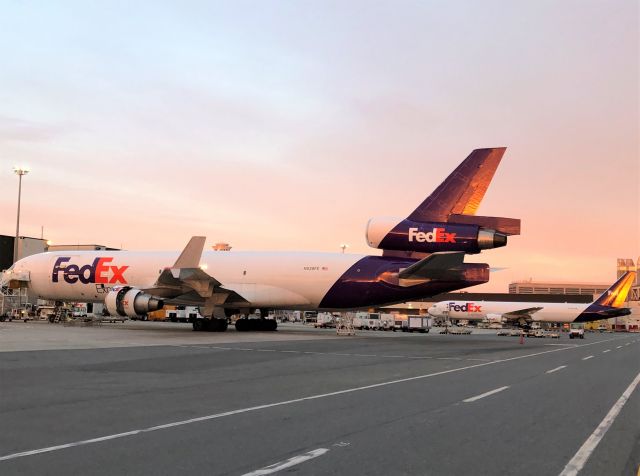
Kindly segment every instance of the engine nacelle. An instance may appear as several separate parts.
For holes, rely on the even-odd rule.
[[[138,289],[127,286],[111,290],[106,296],[105,301],[105,305],[110,315],[117,315],[125,317],[134,317],[158,310],[163,307],[163,301],[149,294],[147,294]]]
[[[478,253],[482,250],[505,246],[507,242],[507,235],[491,229],[485,229],[478,225],[453,223],[433,222],[418,222],[406,219],[390,217],[371,218],[367,224],[366,235],[367,243],[372,247],[386,250],[407,251],[429,253],[447,251],[461,251],[471,254]]]
[[[504,321],[503,316],[500,314],[487,314],[486,317],[486,322],[491,323],[503,323]]]

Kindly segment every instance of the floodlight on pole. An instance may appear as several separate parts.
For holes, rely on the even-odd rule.
[[[342,253],[344,254],[347,247],[348,249],[349,245],[344,243],[340,245],[341,250],[342,248]]]
[[[20,215],[21,195],[21,184],[23,176],[29,173],[29,168],[25,167],[21,167],[15,166],[13,170],[15,174],[19,176],[18,204],[17,205],[17,213],[16,232],[14,244],[14,251],[13,262],[15,263],[18,259],[19,232]]]

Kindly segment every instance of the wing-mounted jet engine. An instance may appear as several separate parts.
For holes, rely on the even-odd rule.
[[[394,255],[396,251],[422,254],[449,251],[459,251],[469,254],[479,253],[483,250],[501,247],[507,245],[507,236],[520,234],[520,219],[476,216],[475,213],[507,148],[475,149],[442,183],[437,189],[406,218],[388,217],[373,218],[367,223],[366,234],[367,243],[372,247],[385,250],[385,255]]]
[[[134,317],[138,316],[161,309],[164,305],[163,300],[146,293],[141,290],[127,286],[124,286],[110,291],[105,298],[105,305],[110,315],[114,316],[118,315],[124,317]]]

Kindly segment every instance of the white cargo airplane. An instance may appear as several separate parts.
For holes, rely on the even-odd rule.
[[[507,235],[519,234],[520,221],[516,219],[476,216],[476,211],[504,153],[505,148],[475,149],[430,196],[407,218],[370,219],[366,230],[368,245],[384,250],[382,256],[335,253],[203,251],[206,237],[193,237],[182,252],[118,251],[66,251],[42,253],[19,260],[2,277],[2,285],[25,285],[39,298],[60,301],[104,302],[110,314],[132,317],[162,308],[164,303],[198,305],[206,319],[194,320],[194,330],[224,331],[227,327],[227,317],[233,314],[247,315],[254,310],[283,309],[316,309],[329,310],[367,308],[388,303],[396,303],[484,283],[489,280],[489,265],[482,263],[464,263],[464,254],[507,245]],[[235,325],[238,330],[275,330],[276,321],[240,319]]]
[[[487,322],[507,323],[511,322],[525,327],[534,322],[548,322],[559,323],[586,322],[622,316],[630,314],[630,309],[623,307],[630,289],[635,279],[636,271],[628,271],[622,276],[606,291],[591,304],[561,303],[522,302],[488,301],[442,301],[434,304],[428,309],[428,313],[435,317],[465,320],[479,320]]]

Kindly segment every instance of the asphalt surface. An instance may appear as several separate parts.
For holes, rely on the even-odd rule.
[[[27,474],[200,474],[219,475],[270,474],[280,468],[280,474],[452,475],[484,474],[559,475],[640,372],[640,334],[588,334],[584,340],[527,339],[522,346],[516,338],[491,335],[423,335],[365,332],[355,337],[337,337],[329,331],[285,329],[275,334],[193,333],[184,327],[152,324],[126,331],[115,326],[71,331],[59,326],[13,323],[0,325],[0,345],[13,350],[23,340],[36,347],[33,335],[38,334],[44,350],[0,351],[0,475]],[[640,466],[640,391],[634,390],[579,474],[636,475]],[[171,345],[156,345],[157,335],[170,337]]]

